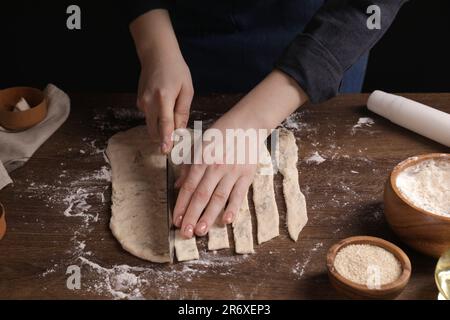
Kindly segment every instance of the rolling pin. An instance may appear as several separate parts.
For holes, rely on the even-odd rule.
[[[409,99],[377,90],[372,93],[369,98],[367,104],[368,109],[375,113],[384,117],[394,123],[435,141],[450,147],[450,114],[441,111]]]

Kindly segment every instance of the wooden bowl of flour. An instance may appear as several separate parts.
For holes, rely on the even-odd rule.
[[[450,248],[450,215],[445,214],[447,209],[442,208],[442,191],[444,180],[443,172],[450,168],[450,154],[428,154],[407,159],[396,166],[393,170],[386,184],[384,195],[384,210],[386,218],[391,228],[400,238],[404,242],[413,248],[429,256],[437,257]],[[421,174],[419,186],[427,186],[428,192],[421,189],[410,182],[418,180],[407,180],[411,177],[415,177],[424,166],[428,166],[427,174]],[[431,163],[446,169],[437,174],[429,168]],[[440,188],[438,193],[434,188]]]

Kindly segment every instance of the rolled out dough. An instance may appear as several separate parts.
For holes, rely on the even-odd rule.
[[[271,240],[279,235],[279,214],[275,198],[273,176],[274,178],[274,172],[270,154],[265,145],[260,155],[263,160],[258,166],[256,174],[252,185],[253,187],[253,199],[257,221],[257,231],[258,245]]]
[[[233,223],[233,230],[235,246],[235,252],[238,254],[249,254],[254,253],[252,226],[251,216],[249,206],[248,199],[248,195],[246,195],[240,209],[234,222]]]
[[[172,259],[169,240],[169,229],[167,223],[166,170],[166,157],[160,154],[158,144],[151,144],[145,127],[141,126],[116,134],[109,140],[106,152],[112,168],[112,215],[110,223],[110,227],[113,234],[125,250],[140,258],[159,263],[171,262]]]
[[[276,151],[279,152],[279,169],[283,176],[283,190],[287,211],[287,225],[290,236],[292,240],[297,241],[300,233],[306,224],[308,220],[307,214],[306,201],[304,196],[300,189],[297,166],[298,158],[298,148],[293,133],[285,129],[281,129],[279,139],[279,149]]]

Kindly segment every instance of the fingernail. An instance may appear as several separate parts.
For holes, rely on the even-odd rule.
[[[174,185],[174,186],[176,189],[180,188],[181,184],[181,179],[177,179]]]
[[[233,218],[234,216],[232,212],[227,212],[224,214],[224,218],[223,218],[225,223],[227,224],[231,224],[233,222]]]
[[[192,225],[187,225],[184,230],[184,234],[186,238],[192,238],[193,234],[193,229],[194,229]]]
[[[207,228],[207,224],[204,222],[200,222],[196,228],[197,230],[197,234],[200,236],[204,236],[206,234]]]
[[[183,219],[183,216],[179,216],[175,219],[174,224],[176,227],[180,227]]]

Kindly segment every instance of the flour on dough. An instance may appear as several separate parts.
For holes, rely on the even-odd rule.
[[[246,195],[243,202],[233,223],[233,230],[235,246],[235,252],[238,254],[249,254],[254,253],[252,226],[251,216],[249,206],[248,199],[248,195]]]
[[[279,169],[283,176],[283,190],[287,211],[287,225],[290,236],[292,240],[297,241],[300,233],[306,224],[308,220],[307,214],[306,201],[304,196],[300,189],[297,166],[298,158],[298,149],[293,133],[285,129],[280,130],[278,155],[279,163]]]
[[[258,243],[261,244],[270,240],[278,236],[279,234],[279,214],[275,198],[273,176],[274,178],[274,172],[270,154],[266,147],[264,146],[260,155],[260,162],[258,165],[257,171],[252,185],[253,187],[253,200],[255,208],[257,221],[257,233]]]
[[[171,262],[172,259],[169,240],[169,229],[167,225],[166,171],[166,157],[159,154],[159,145],[150,143],[145,126],[141,126],[116,134],[109,140],[106,152],[112,168],[112,215],[110,223],[110,227],[113,234],[125,250],[140,258],[159,263]]]

